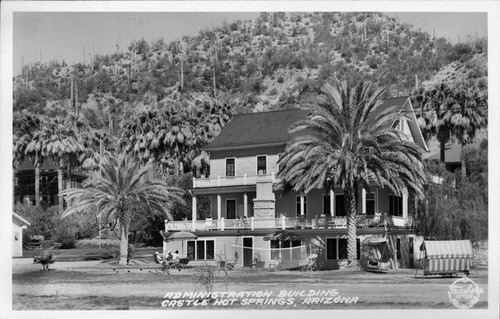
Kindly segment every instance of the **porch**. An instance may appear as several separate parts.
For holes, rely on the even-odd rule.
[[[280,229],[338,229],[347,228],[347,218],[344,216],[327,216],[316,216],[315,218],[293,217],[289,217],[283,216],[279,218],[257,218],[253,217],[234,219],[226,219],[223,217],[219,219],[194,220],[174,221],[165,221],[165,231],[206,231],[215,230],[219,231],[230,230]],[[413,228],[413,218],[387,215],[357,215],[357,224],[358,228],[378,227],[391,226],[401,228]]]

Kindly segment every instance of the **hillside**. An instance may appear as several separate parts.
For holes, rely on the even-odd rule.
[[[342,80],[355,81],[363,79],[388,87],[388,96],[410,95],[417,85],[428,89],[444,81],[451,84],[466,82],[487,91],[487,45],[485,39],[476,39],[453,46],[444,39],[432,39],[428,34],[379,13],[263,13],[254,21],[241,21],[224,24],[212,30],[202,30],[196,37],[187,37],[168,43],[161,40],[151,43],[141,40],[133,41],[126,50],[119,49],[111,55],[95,56],[87,64],[66,65],[63,61],[25,66],[21,75],[14,78],[14,112],[31,111],[43,114],[63,114],[71,109],[81,111],[94,128],[109,128],[110,133],[119,135],[129,117],[146,108],[159,109],[171,104],[197,106],[207,104],[226,105],[231,114],[237,113],[297,107],[315,99],[323,82]]]

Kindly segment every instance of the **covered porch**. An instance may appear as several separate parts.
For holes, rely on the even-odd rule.
[[[171,221],[165,220],[165,231],[206,231],[245,230],[272,229],[343,229],[347,228],[347,218],[344,216],[328,216],[330,215],[320,216],[316,215],[314,218],[296,217],[287,217],[283,215],[281,217],[275,218],[268,218],[242,217],[234,219],[228,219],[223,217],[215,219],[176,221]],[[357,215],[357,226],[360,228],[392,227],[405,228],[414,228],[413,218],[409,216],[407,217],[393,216],[385,214],[378,214],[374,215]]]

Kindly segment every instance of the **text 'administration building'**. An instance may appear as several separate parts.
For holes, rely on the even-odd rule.
[[[174,231],[190,231],[199,236],[197,240],[187,241],[184,254],[195,260],[221,260],[235,261],[238,266],[259,265],[263,267],[280,263],[283,268],[297,268],[310,253],[318,254],[317,264],[320,269],[338,269],[347,258],[347,242],[346,213],[343,204],[343,191],[339,186],[332,190],[316,189],[307,194],[292,192],[283,195],[281,190],[275,188],[279,168],[277,162],[289,139],[288,129],[295,122],[306,117],[307,111],[299,109],[237,115],[205,149],[210,155],[210,176],[193,179],[193,203],[192,220],[165,222],[165,236]],[[397,258],[400,266],[412,266],[418,255],[418,246],[415,241],[412,216],[413,206],[407,195],[396,196],[388,189],[374,186],[369,189],[360,189],[358,217],[358,255],[369,249],[362,242],[374,236],[387,236],[397,253]],[[417,123],[410,100],[406,97],[383,100],[380,110],[399,104],[402,110],[410,113],[411,120],[395,119],[395,125],[424,150],[428,150]],[[197,208],[197,201],[201,196],[210,198],[210,213],[201,218]],[[181,242],[165,241],[164,251],[181,250]]]

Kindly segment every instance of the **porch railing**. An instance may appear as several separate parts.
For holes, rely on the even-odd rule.
[[[193,178],[193,188],[219,187],[224,186],[237,186],[254,185],[257,183],[257,179],[268,179],[274,183],[276,181],[275,174],[271,173],[272,174],[248,175],[246,174],[242,176],[221,176],[206,178]]]
[[[277,229],[338,229],[347,227],[347,221],[346,217],[319,217],[312,218],[290,217],[283,216],[279,218],[252,218],[228,219],[222,218],[219,220],[213,219],[190,221],[192,220],[176,221],[165,221],[165,231],[182,231],[191,230],[196,231],[223,230],[234,230]],[[361,228],[391,226],[402,228],[413,228],[413,218],[409,217],[405,218],[397,216],[367,215],[357,215],[357,226]]]

